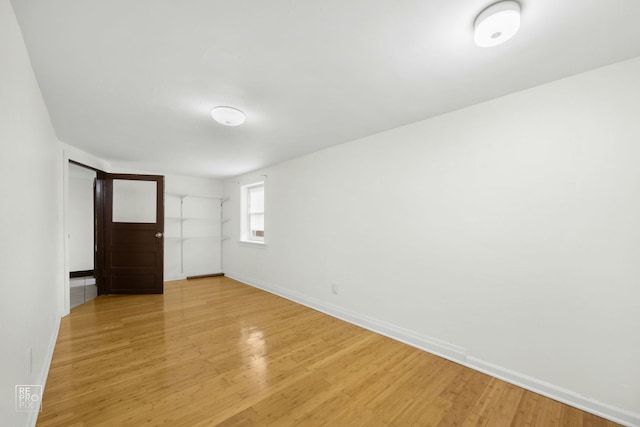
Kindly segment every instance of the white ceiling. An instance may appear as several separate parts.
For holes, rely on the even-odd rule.
[[[234,0],[12,0],[30,57],[59,139],[120,166],[151,171],[213,177],[232,176],[301,155],[625,59],[640,56],[640,0],[521,0],[522,24],[520,32],[508,43],[494,48],[478,48],[473,43],[473,20],[492,0]],[[208,113],[216,105],[231,105],[246,112],[247,122],[239,127],[225,127],[213,121]]]

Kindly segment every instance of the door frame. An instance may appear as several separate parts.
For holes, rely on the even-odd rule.
[[[101,171],[97,171],[96,182],[94,189],[95,213],[95,221],[96,227],[95,231],[96,247],[95,275],[98,296],[105,294],[106,289],[105,278],[106,280],[105,257],[105,227],[106,205],[105,195],[106,191],[104,183],[105,178],[108,173]]]
[[[96,280],[96,285],[98,289],[98,295],[100,295],[100,286],[98,282],[98,269],[99,265],[98,256],[98,248],[100,240],[98,240],[98,231],[99,225],[97,220],[99,214],[96,196],[97,178],[99,174],[104,172],[96,168],[69,158],[66,166],[68,171],[68,164],[72,164],[95,172],[96,176],[93,187],[93,249],[94,247],[93,255],[94,263],[93,267],[94,277]],[[71,275],[67,264],[65,273],[65,277],[69,278]],[[68,189],[69,179],[67,178],[66,185]],[[64,208],[68,211],[69,207],[68,205]],[[68,232],[66,224],[64,229]]]

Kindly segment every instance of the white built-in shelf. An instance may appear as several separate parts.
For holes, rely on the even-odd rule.
[[[228,221],[228,219],[224,220],[214,219],[216,218],[196,217],[165,217],[165,220],[170,221],[201,221],[218,223],[222,223]]]
[[[199,195],[191,194],[186,194],[169,192],[165,192],[165,196],[166,195],[182,198],[196,198],[213,199],[218,200],[225,201],[229,198],[225,198],[220,196]]]
[[[166,220],[179,222],[179,236],[171,237],[165,237],[167,240],[178,241],[180,245],[180,267],[181,273],[185,273],[184,263],[185,255],[185,241],[196,240],[204,240],[219,241],[222,246],[222,241],[229,238],[222,235],[222,224],[228,220],[222,219],[222,205],[228,198],[214,196],[180,193],[165,192],[165,196],[172,196],[180,199],[180,212],[179,216],[173,216],[165,217]],[[215,218],[203,216],[185,216],[183,207],[187,199],[199,199],[220,200],[219,213]],[[185,222],[192,221],[191,226],[186,226],[187,229],[198,224],[204,228],[208,229],[208,231],[202,230],[201,233],[215,233],[218,231],[210,229],[212,224],[218,224],[220,229],[219,231],[220,235],[214,236],[210,235],[185,235]],[[207,212],[198,213],[196,210],[196,215],[206,215]],[[189,234],[195,233],[193,231]]]
[[[229,238],[225,236],[186,236],[182,238],[183,240],[200,239],[218,239],[223,240]]]

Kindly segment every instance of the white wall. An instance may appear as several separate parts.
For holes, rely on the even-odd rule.
[[[67,219],[69,245],[69,271],[75,271],[94,270],[94,180],[96,175],[95,171],[75,165],[69,164],[68,195]]]
[[[0,199],[0,317],[0,424],[10,426],[33,425],[37,413],[14,412],[14,385],[27,384],[44,384],[57,331],[60,308],[56,301],[60,302],[63,283],[62,202],[62,151],[55,135],[38,85],[34,76],[19,28],[9,0],[0,0],[0,117]],[[28,371],[27,352],[32,348],[32,370]]]
[[[640,205],[640,57],[312,154],[225,183],[226,211],[234,219],[227,224],[223,266],[226,274],[377,330],[589,410],[631,424],[640,424]],[[261,173],[267,174],[267,249],[257,249],[239,245],[239,184],[258,180]],[[331,282],[339,283],[339,294],[331,294]]]

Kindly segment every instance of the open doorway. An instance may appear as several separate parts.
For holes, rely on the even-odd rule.
[[[68,298],[64,303],[70,309],[104,294],[147,294],[163,292],[164,266],[164,177],[160,175],[112,174],[68,159],[66,210],[66,264],[69,277]]]
[[[70,287],[70,309],[97,297],[97,290],[95,273],[95,227],[94,190],[96,175],[95,170],[70,161],[69,165],[68,186],[68,215],[69,265]]]

